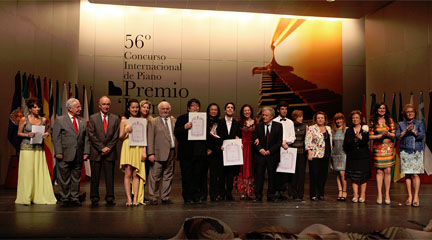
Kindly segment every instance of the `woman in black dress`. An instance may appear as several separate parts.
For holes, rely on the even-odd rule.
[[[347,156],[346,159],[346,178],[352,180],[353,195],[352,202],[357,203],[357,202],[364,203],[365,201],[365,196],[367,181],[370,178],[371,174],[369,162],[369,146],[368,144],[369,140],[368,125],[361,125],[362,114],[359,110],[355,110],[351,112],[352,124],[354,125],[346,130],[344,141],[344,149]],[[358,189],[360,184],[360,196]]]

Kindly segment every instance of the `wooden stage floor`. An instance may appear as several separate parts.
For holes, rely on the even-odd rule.
[[[403,205],[406,198],[405,183],[398,183],[392,184],[391,191],[392,200],[391,205],[376,205],[376,183],[372,181],[368,183],[366,203],[351,203],[352,192],[350,186],[348,192],[349,196],[347,202],[336,202],[337,191],[335,175],[330,173],[326,188],[325,201],[313,202],[308,199],[301,203],[289,201],[270,203],[265,201],[261,203],[254,203],[250,201],[240,201],[237,192],[235,202],[212,202],[208,201],[199,205],[184,205],[181,196],[180,174],[177,167],[173,186],[172,199],[175,203],[171,205],[164,205],[132,207],[126,207],[121,171],[116,171],[115,191],[117,205],[113,207],[107,207],[102,200],[97,208],[91,208],[89,198],[84,202],[82,207],[74,208],[61,208],[60,204],[54,205],[37,205],[27,206],[15,205],[16,190],[0,188],[0,237],[5,238],[115,238],[144,238],[148,239],[161,238],[165,239],[175,236],[185,219],[194,216],[210,216],[221,220],[226,223],[237,233],[246,233],[266,226],[277,225],[282,226],[294,233],[298,233],[311,224],[318,223],[326,225],[334,230],[345,232],[370,232],[383,229],[391,226],[398,226],[421,230],[421,227],[407,221],[413,220],[426,225],[432,217],[432,184],[422,184],[420,194],[420,207],[415,208]],[[89,194],[90,185],[88,181],[81,184],[81,189]],[[308,197],[308,179],[306,185],[305,197]],[[105,191],[101,189],[101,196],[103,200]]]

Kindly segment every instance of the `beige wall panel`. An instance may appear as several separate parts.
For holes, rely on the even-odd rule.
[[[247,62],[239,61],[237,67],[237,82],[236,86],[237,90],[237,97],[235,101],[237,105],[237,117],[241,113],[239,112],[242,105],[247,103],[251,105],[254,110],[254,114],[258,113],[257,112],[259,87],[261,79],[261,75],[257,74],[252,76],[251,71],[252,67],[260,66],[264,65],[264,62]]]
[[[209,38],[210,32],[209,28],[210,24],[210,17],[202,13],[196,13],[201,15],[199,21],[194,17],[186,15],[183,16],[182,27],[182,58],[185,59],[197,60],[198,59],[209,59],[209,45],[210,41]]]
[[[209,31],[210,29],[210,60],[237,60],[237,48],[238,44],[237,31],[237,18],[231,15],[228,16],[224,15],[218,15],[211,17]]]
[[[96,19],[95,15],[91,14],[88,14],[91,12],[91,8],[88,6],[91,4],[80,3],[85,5],[82,7],[82,11],[80,17],[80,21],[79,48],[79,54],[82,55],[89,55],[93,56],[95,53],[95,38],[96,38],[95,34],[96,28],[95,30]]]
[[[244,19],[240,18],[238,22],[238,34],[237,32],[238,38],[238,61],[264,61],[265,53],[269,51],[271,55],[270,42],[265,42],[265,26],[264,18],[259,16],[255,14],[248,14],[252,16],[246,15]]]
[[[210,61],[210,77],[209,92],[208,97],[210,102],[216,102],[220,105],[221,109],[226,102],[235,102],[237,98],[237,87],[236,83],[237,79],[237,61]]]
[[[96,14],[95,41],[95,55],[100,56],[122,56],[124,52],[124,45],[122,44],[125,40],[124,27],[124,12],[120,9],[107,7],[106,12],[110,9],[109,14]]]
[[[189,96],[186,98],[181,98],[179,102],[180,102],[180,112],[185,113],[187,109],[186,105],[187,101],[191,98],[195,98],[199,99],[201,103],[201,107],[200,111],[205,111],[208,103],[212,101],[209,97],[210,86],[209,83],[209,77],[210,65],[208,60],[184,60],[182,61],[184,68],[182,72],[181,88],[187,88],[189,92]],[[175,112],[175,114],[179,115],[179,112]]]
[[[166,14],[154,14],[154,32],[153,36],[152,41],[147,41],[154,44],[154,54],[162,54],[167,56],[167,58],[181,58],[182,52],[182,15],[178,14],[174,14],[170,12]],[[142,29],[146,29],[145,25]]]

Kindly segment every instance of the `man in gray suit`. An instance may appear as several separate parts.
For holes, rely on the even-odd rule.
[[[115,115],[110,113],[111,102],[109,98],[104,96],[99,99],[99,106],[100,112],[94,114],[90,116],[88,133],[91,145],[90,151],[91,169],[92,175],[91,179],[90,196],[93,208],[98,205],[99,197],[99,184],[101,169],[103,168],[105,177],[106,189],[105,199],[108,206],[115,206],[114,197],[114,168],[115,160],[117,160],[117,151],[116,147],[119,137],[119,129],[120,119]]]
[[[159,195],[162,201],[162,204],[172,204],[172,201],[169,199],[174,171],[174,161],[176,153],[175,150],[175,138],[174,133],[175,119],[171,117],[170,118],[171,106],[167,101],[163,101],[158,104],[159,116],[153,119],[149,125],[148,134],[148,145],[147,149],[148,159],[151,163],[148,180],[149,180],[149,189],[150,205],[157,205]],[[159,194],[160,179],[162,178],[162,188]]]
[[[73,97],[66,101],[67,115],[61,116],[56,119],[52,136],[54,145],[55,155],[57,161],[58,179],[61,189],[60,194],[63,207],[74,206],[82,206],[79,200],[80,182],[83,161],[87,160],[90,152],[90,147],[87,134],[87,122],[79,117],[81,110],[80,102]]]

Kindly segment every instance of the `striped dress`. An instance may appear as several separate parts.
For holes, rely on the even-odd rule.
[[[374,164],[376,168],[384,168],[391,167],[395,165],[394,152],[394,140],[388,137],[383,138],[374,140],[373,143],[373,154]],[[395,133],[396,129],[394,122],[391,118],[389,127],[385,122],[379,123],[374,126],[370,128],[369,133],[371,135],[378,135],[382,134],[385,130],[387,130],[392,133]]]

